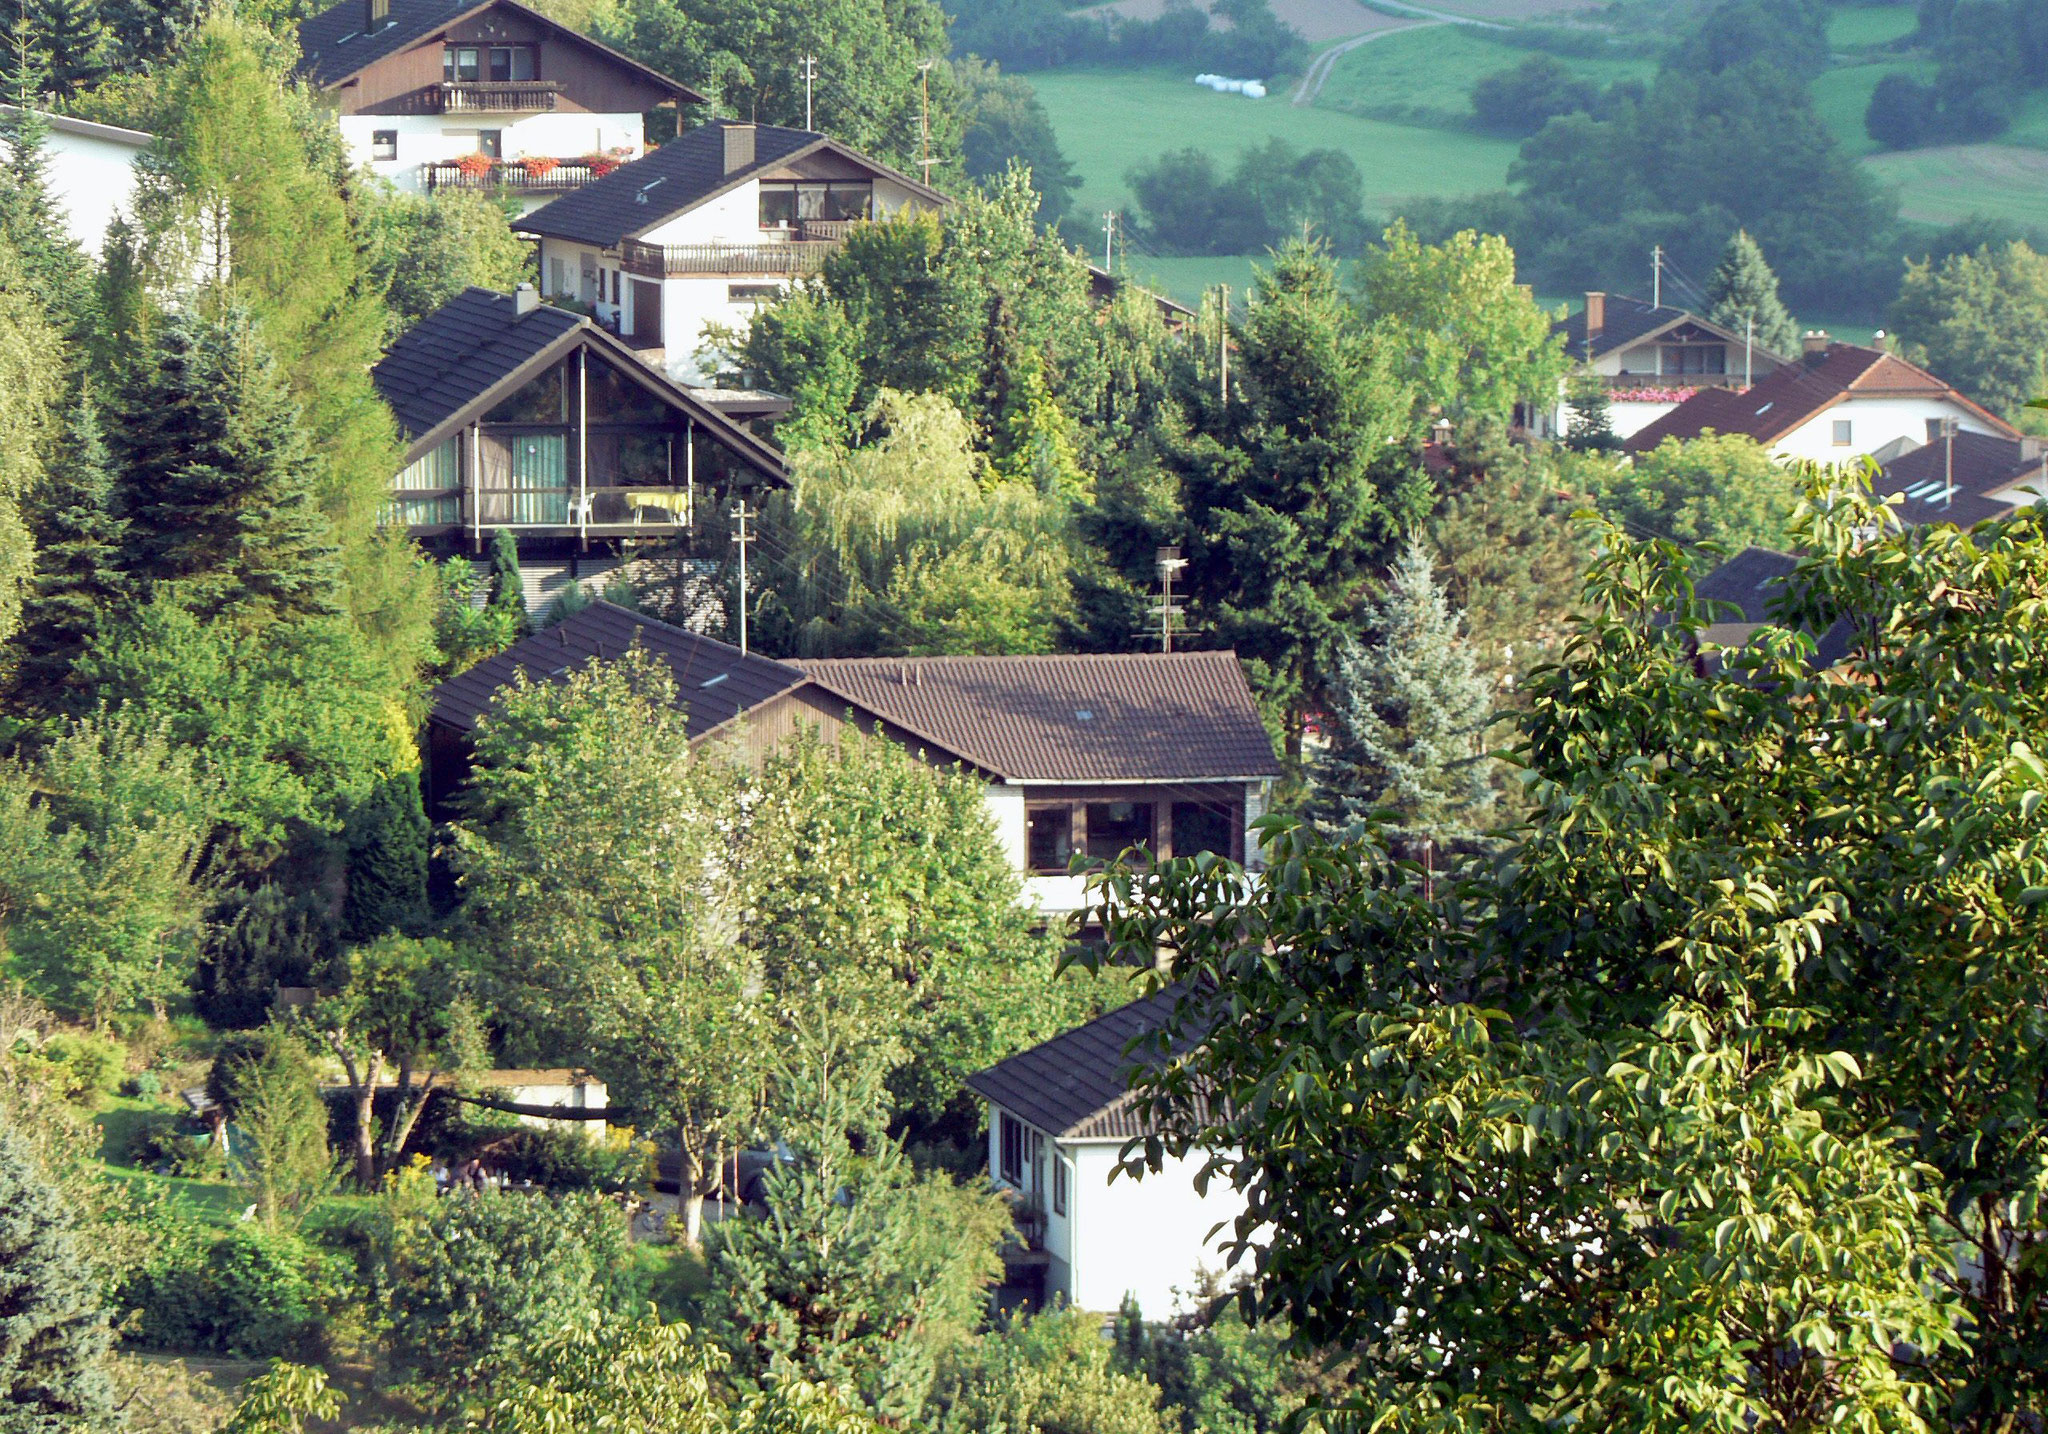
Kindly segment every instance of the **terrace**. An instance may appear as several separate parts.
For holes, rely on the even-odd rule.
[[[564,193],[576,190],[617,168],[617,161],[537,159],[480,161],[482,157],[467,157],[462,160],[429,163],[421,166],[421,182],[427,190],[449,189],[530,194]]]
[[[528,114],[552,112],[557,108],[561,86],[555,82],[532,80],[495,81],[447,80],[426,92],[430,109],[449,115],[496,114]]]

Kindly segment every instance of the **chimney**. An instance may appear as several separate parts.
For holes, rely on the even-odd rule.
[[[385,27],[390,21],[390,0],[365,0],[365,33],[372,33]]]
[[[515,316],[522,317],[535,311],[539,305],[539,296],[533,283],[522,282],[513,293]]]
[[[1586,333],[1589,339],[1604,332],[1605,304],[1606,294],[1602,291],[1586,291],[1585,326]]]
[[[752,167],[756,161],[756,126],[751,123],[727,123],[723,129],[724,149],[724,174],[731,175]]]
[[[1831,340],[1826,330],[1812,330],[1802,334],[1802,356],[1805,363],[1809,365],[1817,364],[1824,359]]]

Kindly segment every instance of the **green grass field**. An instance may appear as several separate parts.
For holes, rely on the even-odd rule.
[[[1879,152],[1880,146],[1868,137],[1864,122],[1873,91],[1884,75],[1901,70],[1923,80],[1933,78],[1935,67],[1930,61],[1892,61],[1838,66],[1818,76],[1811,85],[1816,111],[1850,155],[1863,156]]]
[[[1830,47],[1837,52],[1868,49],[1889,44],[1910,34],[1917,28],[1918,20],[1915,6],[1904,4],[1873,6],[1847,6],[1838,8],[1830,15],[1827,27],[1827,37]]]
[[[1467,194],[1501,188],[1517,147],[1512,143],[1465,132],[1402,125],[1291,105],[1282,95],[1256,100],[1202,90],[1177,72],[1068,69],[1033,73],[1029,78],[1049,114],[1061,148],[1083,181],[1074,206],[1084,216],[1129,207],[1124,175],[1168,150],[1190,146],[1207,149],[1227,170],[1242,149],[1278,136],[1302,149],[1333,147],[1350,155],[1362,171],[1368,212],[1384,216],[1394,201],[1416,194]]]
[[[1473,86],[1484,76],[1519,65],[1535,52],[1493,39],[1486,32],[1467,27],[1430,26],[1394,33],[1362,45],[1340,57],[1317,101],[1317,107],[1367,115],[1390,106],[1413,106],[1466,118],[1471,112],[1469,97]],[[1655,60],[1629,57],[1595,58],[1559,55],[1551,58],[1602,87],[1620,80],[1648,79],[1656,70]]]
[[[2048,230],[2048,151],[1998,144],[1941,147],[1876,155],[1863,162],[1881,181],[1897,186],[1905,218],[1931,223],[1948,223],[1975,214]]]

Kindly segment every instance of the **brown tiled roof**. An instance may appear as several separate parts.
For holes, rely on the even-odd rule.
[[[1709,431],[1745,435],[1769,445],[1847,397],[1914,396],[1946,399],[1960,405],[2001,434],[2012,436],[2016,431],[1941,380],[1891,353],[1862,346],[1835,342],[1821,354],[1774,370],[1744,392],[1707,388],[1637,432],[1623,445],[1629,452],[1649,452],[1669,437],[1688,441]]]
[[[1057,1140],[1127,1139],[1150,1132],[1128,1087],[1130,1077],[1147,1057],[1125,1054],[1130,1041],[1159,1031],[1182,991],[1170,986],[1066,1032],[968,1078],[967,1088]]]
[[[473,729],[519,671],[535,681],[559,680],[592,661],[610,661],[624,655],[635,643],[668,665],[678,684],[689,736],[693,741],[780,694],[804,684],[804,674],[795,669],[600,600],[434,688],[430,721],[466,733]]]
[[[822,688],[1006,780],[1041,782],[1196,781],[1277,777],[1281,770],[1235,653],[1198,653],[794,660]]]

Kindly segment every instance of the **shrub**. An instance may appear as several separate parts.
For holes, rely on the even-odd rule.
[[[320,1344],[329,1274],[327,1257],[297,1239],[246,1226],[216,1237],[187,1205],[159,1202],[144,1215],[154,1240],[153,1256],[117,1290],[117,1304],[130,1313],[129,1338],[146,1348],[186,1352],[209,1352],[254,1357],[288,1354],[303,1358]]]
[[[109,1039],[76,1031],[59,1031],[44,1039],[38,1051],[39,1060],[49,1069],[56,1087],[67,1101],[90,1106],[97,1105],[101,1097],[113,1093],[121,1084],[126,1056],[120,1046]]]
[[[225,1175],[225,1164],[209,1135],[189,1132],[182,1118],[168,1111],[150,1112],[130,1130],[121,1155],[132,1166],[185,1178],[208,1179]]]
[[[486,1148],[486,1160],[513,1180],[528,1180],[551,1191],[584,1190],[619,1192],[646,1189],[653,1179],[651,1146],[633,1139],[630,1130],[610,1130],[603,1140],[593,1140],[579,1130],[520,1128],[492,1141]]]

